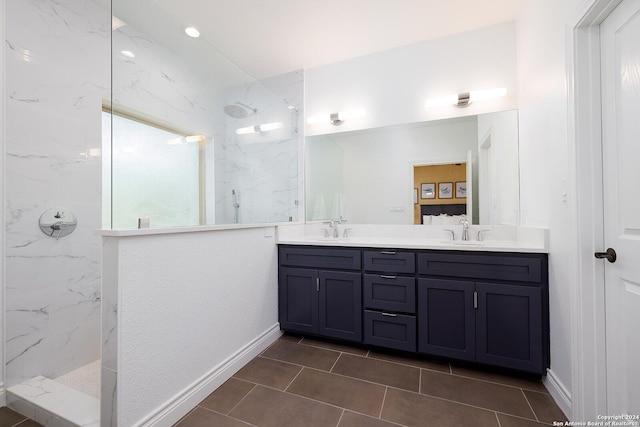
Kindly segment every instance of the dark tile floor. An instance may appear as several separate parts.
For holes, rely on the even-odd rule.
[[[228,427],[382,427],[415,426],[536,427],[552,425],[553,421],[567,420],[541,383],[537,381],[451,365],[447,363],[393,355],[332,343],[285,335],[252,361],[196,407],[173,427],[196,427],[205,426]]]
[[[13,427],[17,426],[22,427],[42,427],[41,425],[16,412],[12,410],[7,407],[0,407],[0,427]]]

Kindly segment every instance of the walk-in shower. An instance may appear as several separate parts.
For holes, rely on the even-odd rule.
[[[111,15],[103,0],[87,0],[68,2],[44,0],[36,2],[8,1],[3,3],[4,34],[8,48],[4,51],[5,104],[6,220],[5,267],[4,378],[7,404],[43,424],[50,425],[59,419],[83,425],[99,422],[99,386],[94,386],[90,395],[78,389],[77,382],[68,382],[71,373],[99,360],[101,343],[101,242],[94,230],[101,228],[101,127],[99,116],[103,99],[109,99],[109,60]],[[81,380],[83,384],[100,382],[99,368]]]

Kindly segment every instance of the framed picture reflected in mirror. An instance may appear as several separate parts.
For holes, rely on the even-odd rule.
[[[446,199],[453,198],[453,183],[449,182],[442,182],[438,184],[438,198],[442,199]]]

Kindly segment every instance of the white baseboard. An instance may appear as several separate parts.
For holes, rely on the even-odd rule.
[[[199,403],[231,377],[246,364],[258,355],[279,338],[282,334],[277,323],[239,350],[198,380],[140,421],[136,423],[134,427],[171,427]]]
[[[572,418],[572,412],[573,414],[572,405],[571,394],[554,373],[551,369],[548,369],[546,377],[544,380],[544,384],[547,389],[558,406],[569,420]]]

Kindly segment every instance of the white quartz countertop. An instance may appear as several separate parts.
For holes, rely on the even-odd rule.
[[[472,226],[469,231],[470,240],[459,240],[463,230],[454,230],[455,239],[450,241],[450,232],[451,226],[368,226],[340,226],[348,228],[347,237],[325,237],[323,228],[316,225],[278,226],[277,244],[303,245],[337,247],[360,247],[406,249],[423,249],[471,251],[542,253],[548,253],[548,233],[546,229],[536,229],[508,226]],[[478,230],[483,230],[484,240],[477,240]]]

